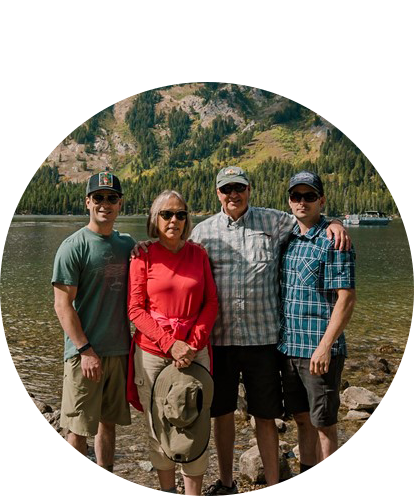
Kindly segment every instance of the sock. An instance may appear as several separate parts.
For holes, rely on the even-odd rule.
[[[83,477],[79,478],[81,479],[69,479],[68,477],[68,484],[69,496],[82,496]]]
[[[112,488],[112,476],[114,469],[114,465],[106,465],[108,466],[101,465],[97,465],[98,476],[98,480],[99,496],[106,496]]]
[[[161,492],[162,496],[177,496],[177,489],[174,487],[170,488],[172,489],[166,489],[168,490],[161,489]]]
[[[316,465],[305,465],[302,463],[300,464],[299,481],[298,488],[305,493],[309,493],[312,494],[315,489],[315,479]]]
[[[316,477],[316,487],[315,496],[328,496],[329,488],[331,484],[332,478],[333,477],[327,477],[324,475],[317,474]]]

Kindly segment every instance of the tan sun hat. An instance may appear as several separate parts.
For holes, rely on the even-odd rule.
[[[193,362],[188,368],[179,369],[171,364],[161,371],[155,381],[152,392],[151,405],[151,415],[155,434],[166,456],[177,463],[187,463],[193,461],[201,456],[207,448],[210,436],[210,411],[213,395],[213,380],[208,370],[200,364]]]

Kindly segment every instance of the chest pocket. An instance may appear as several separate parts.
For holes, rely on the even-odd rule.
[[[267,233],[263,231],[251,231],[246,233],[246,255],[248,260],[258,262],[268,262],[272,261],[274,256],[273,251],[273,242],[271,234]]]
[[[302,259],[298,264],[297,269],[297,273],[300,280],[303,285],[319,287],[320,283],[320,277],[321,273],[320,268],[320,261],[317,259]]]

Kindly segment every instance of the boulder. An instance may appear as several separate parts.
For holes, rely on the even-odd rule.
[[[344,418],[344,420],[364,420],[368,419],[371,415],[371,414],[365,411],[361,410],[349,410],[347,414]]]
[[[287,428],[287,425],[283,420],[279,419],[275,419],[275,423],[279,433],[283,433],[286,432]],[[251,417],[250,422],[252,428],[254,429],[256,428],[255,423],[255,418],[253,417]]]
[[[300,461],[300,458],[299,445],[296,445],[293,449],[292,451],[297,459]]]
[[[19,433],[14,443],[14,456],[17,462],[41,462],[52,463],[56,460],[65,458],[65,432],[59,427],[60,411],[58,410],[52,413],[45,413],[34,419],[23,420],[19,425]]]
[[[4,407],[4,408],[8,408],[11,404],[23,398],[28,396],[33,398],[33,394],[25,389],[21,389],[16,387],[11,387],[0,392],[0,405]]]
[[[239,385],[238,398],[237,405],[237,409],[235,413],[236,417],[241,419],[244,420],[248,420],[249,416],[247,412],[247,402],[245,398],[246,394],[244,386],[241,382]]]
[[[12,418],[19,420],[23,420],[31,418],[36,418],[44,413],[51,412],[52,408],[43,401],[30,397],[26,397],[14,402],[11,407],[11,412]]]
[[[265,483],[264,471],[262,462],[258,447],[255,445],[243,453],[240,458],[239,467],[240,475],[247,478],[249,480],[254,483]],[[292,476],[289,465],[282,451],[279,448],[280,477],[281,480],[285,480],[291,478]]]
[[[140,469],[146,472],[149,472],[153,470],[153,467],[151,462],[149,461],[139,461],[139,465]]]
[[[380,402],[382,398],[378,396],[372,392],[362,387],[352,386],[347,388],[341,396],[341,404],[345,406],[351,410],[369,410],[373,411],[377,407]]]
[[[275,418],[275,422],[279,433],[285,433],[287,429],[287,424],[282,420],[277,418],[276,420]]]
[[[384,380],[380,377],[379,377],[372,373],[369,373],[367,377],[367,381],[372,384],[377,385],[382,383],[383,381]]]

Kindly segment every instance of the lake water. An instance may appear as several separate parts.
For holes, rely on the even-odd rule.
[[[63,358],[63,334],[53,308],[53,293],[50,281],[55,253],[62,240],[87,223],[87,217],[21,216],[13,219],[6,242],[2,265],[1,282],[1,309],[6,336],[15,366],[27,390],[54,408],[59,408],[62,382]],[[381,396],[386,392],[402,357],[410,328],[413,299],[413,272],[408,242],[402,222],[398,218],[385,227],[354,227],[349,229],[357,254],[357,305],[351,322],[346,330],[350,365],[344,369],[344,378],[352,385],[360,385],[373,389]],[[142,217],[120,217],[115,227],[122,232],[128,232],[137,240],[146,239],[146,219]],[[389,360],[391,372],[377,380],[374,388],[367,379],[371,368],[384,356]],[[342,432],[342,442],[346,441],[361,425],[356,425],[350,430],[347,423]],[[131,471],[126,478],[140,482],[139,474],[135,480]],[[124,455],[128,456],[129,440],[125,444]],[[149,474],[148,481],[141,482],[153,486]],[[195,218],[195,224],[203,218]]]

